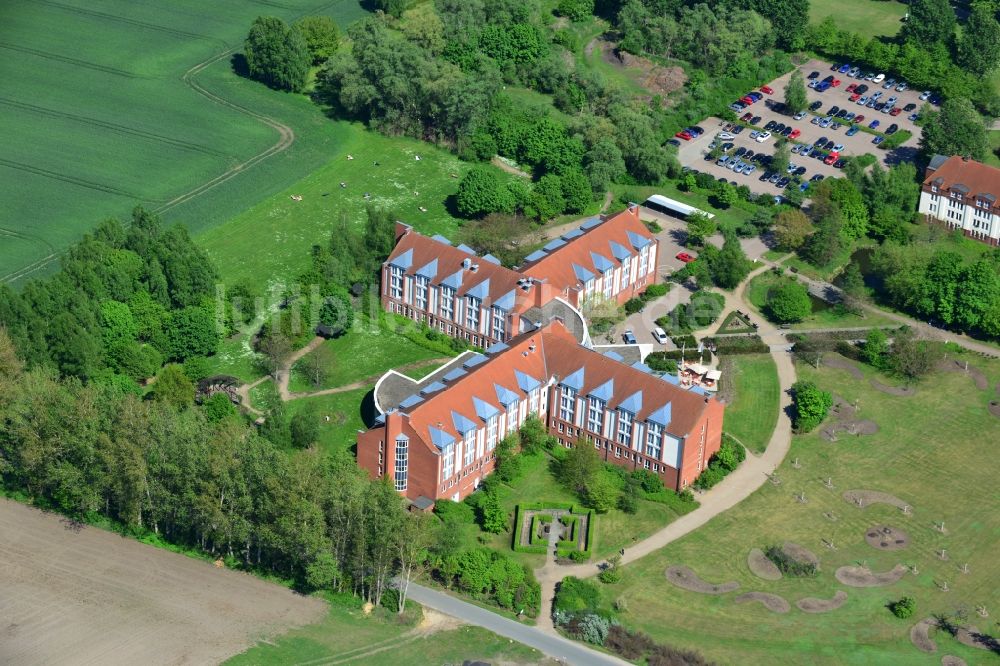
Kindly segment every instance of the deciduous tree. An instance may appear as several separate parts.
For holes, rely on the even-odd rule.
[[[776,242],[780,248],[787,250],[795,250],[799,248],[805,243],[806,239],[814,230],[808,217],[801,210],[793,209],[780,212],[775,218],[773,230]]]
[[[297,92],[302,90],[305,85],[311,57],[305,38],[299,31],[291,29],[281,18],[260,16],[254,21],[244,44],[244,53],[250,75],[276,89]]]
[[[340,38],[339,28],[332,18],[328,16],[306,16],[299,20],[293,25],[293,29],[302,35],[309,53],[312,59],[312,64],[319,65],[331,57],[338,47]]]
[[[791,113],[798,113],[806,110],[808,103],[805,84],[800,70],[795,68],[784,90],[784,97],[786,106]]]
[[[811,314],[812,306],[807,289],[797,281],[789,280],[770,290],[767,300],[767,309],[771,317],[776,321],[782,323],[791,323],[800,321]]]
[[[936,154],[947,155],[958,155],[982,161],[989,152],[989,143],[983,118],[968,99],[959,98],[945,100],[940,111],[931,112],[925,120],[920,141],[921,149],[928,158]]]

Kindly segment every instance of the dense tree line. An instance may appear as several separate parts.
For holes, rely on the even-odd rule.
[[[138,207],[127,226],[113,219],[102,223],[62,257],[61,270],[52,277],[29,282],[20,293],[0,284],[0,319],[29,367],[51,367],[64,374],[135,390],[136,383],[154,375],[165,360],[177,361],[214,354],[222,332],[214,304],[216,273],[204,252],[193,243],[183,227],[164,228],[157,217]]]
[[[310,66],[324,63],[336,50],[339,40],[339,29],[331,18],[323,16],[307,16],[290,26],[279,18],[262,16],[255,19],[245,40],[243,53],[249,75],[276,89],[299,92],[306,87]]]
[[[408,554],[401,549],[422,538],[411,533],[400,497],[385,482],[371,482],[347,454],[327,456],[314,451],[288,456],[233,414],[214,421],[205,409],[178,410],[168,402],[146,401],[99,384],[85,384],[76,378],[59,379],[49,368],[25,370],[6,334],[0,331],[0,478],[4,487],[80,520],[102,514],[136,534],[152,532],[172,543],[193,547],[244,567],[272,571],[305,587],[353,591],[377,604]]]

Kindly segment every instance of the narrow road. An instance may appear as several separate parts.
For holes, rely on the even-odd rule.
[[[629,666],[629,662],[594,650],[582,644],[515,621],[446,594],[411,582],[409,586],[409,598],[423,605],[539,650],[548,656],[573,666]]]

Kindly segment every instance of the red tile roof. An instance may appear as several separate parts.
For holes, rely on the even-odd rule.
[[[526,263],[520,267],[520,272],[547,282],[558,289],[563,290],[579,285],[581,281],[574,268],[574,263],[598,277],[602,271],[596,266],[592,252],[607,258],[615,267],[620,266],[622,262],[617,259],[611,243],[615,242],[634,255],[638,252],[633,245],[630,233],[647,240],[656,240],[640,220],[638,206],[621,212],[588,229],[582,229],[583,233],[575,237],[563,236],[565,244],[546,253],[545,257]]]
[[[936,184],[939,190],[950,191],[957,185],[966,187],[962,194],[972,200],[977,195],[989,194],[995,200],[1000,199],[1000,169],[971,160],[966,160],[959,156],[950,156],[934,170],[928,169],[924,181],[926,188]]]

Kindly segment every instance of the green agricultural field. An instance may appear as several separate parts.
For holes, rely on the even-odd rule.
[[[137,203],[163,212],[169,221],[182,221],[197,229],[217,224],[269,194],[282,189],[325,162],[333,148],[340,145],[345,129],[329,122],[305,96],[282,94],[235,75],[230,62],[231,50],[239,48],[252,19],[264,13],[290,20],[309,13],[329,14],[344,26],[365,14],[356,0],[262,2],[178,0],[167,5],[143,0],[62,0],[7,3],[0,27],[0,75],[5,85],[0,97],[0,118],[7,136],[0,162],[0,193],[5,201],[0,217],[0,281],[17,282],[50,269],[52,256],[107,216],[124,216]]]
[[[537,651],[477,627],[462,626],[436,613],[424,613],[419,605],[410,602],[403,617],[378,607],[369,617],[362,612],[360,600],[347,595],[331,597],[331,606],[328,616],[321,622],[294,630],[273,641],[263,642],[244,653],[223,662],[228,666],[359,663],[376,666],[393,666],[411,663],[462,663],[468,661],[532,664],[542,662],[545,657]]]
[[[630,609],[620,617],[627,626],[642,629],[658,640],[696,649],[719,663],[762,664],[889,664],[938,665],[946,654],[957,655],[970,664],[993,663],[986,652],[962,645],[941,630],[932,635],[939,648],[933,655],[920,652],[910,643],[910,628],[920,619],[965,608],[969,623],[994,636],[999,633],[994,617],[1000,605],[1000,557],[1000,503],[994,461],[1000,421],[986,411],[1000,377],[1000,362],[967,355],[970,365],[985,373],[984,390],[962,373],[938,372],[917,386],[915,395],[898,397],[875,390],[867,380],[874,377],[889,385],[897,382],[865,368],[862,381],[843,370],[797,364],[798,377],[813,381],[851,404],[858,400],[861,419],[872,419],[880,429],[875,435],[856,437],[843,432],[837,442],[825,441],[818,432],[794,438],[790,452],[777,472],[781,485],[766,484],[752,496],[689,535],[624,568],[623,582],[601,588],[607,605],[624,596]],[[751,574],[746,560],[750,550],[788,542],[800,544],[820,557],[820,572],[813,578],[790,578],[769,582]],[[916,565],[918,574],[908,573],[898,582],[884,587],[856,588],[840,584],[833,575],[839,567],[865,563],[874,572],[886,572],[898,564]],[[739,591],[710,596],[683,590],[665,580],[664,571],[670,565],[686,565],[710,583],[739,582]],[[877,524],[903,529],[911,541],[899,551],[882,551],[865,542],[866,533]],[[891,494],[912,506],[911,516],[894,506],[873,503],[861,509],[841,496],[848,490],[873,490]],[[757,603],[735,604],[734,597],[749,590],[778,594],[792,605],[789,613],[772,613]],[[830,600],[839,589],[849,595],[843,607],[828,613],[807,614],[794,605],[805,596]],[[916,614],[909,620],[896,619],[884,605],[905,595],[916,599]],[[992,615],[984,620],[974,610],[983,604]],[[806,503],[797,502],[796,494],[805,493]],[[947,550],[946,562],[937,555],[940,549]],[[946,534],[935,528],[943,520]]]
[[[724,430],[732,435],[753,452],[760,453],[765,449],[777,422],[780,393],[776,365],[769,354],[751,354],[747,355],[735,355],[723,360],[723,371],[721,392],[733,400],[725,407]]]
[[[893,36],[898,33],[902,25],[902,19],[906,12],[906,4],[892,0],[813,0],[810,4],[810,23],[818,23],[828,16],[832,16],[838,28],[855,32],[865,37]]]

